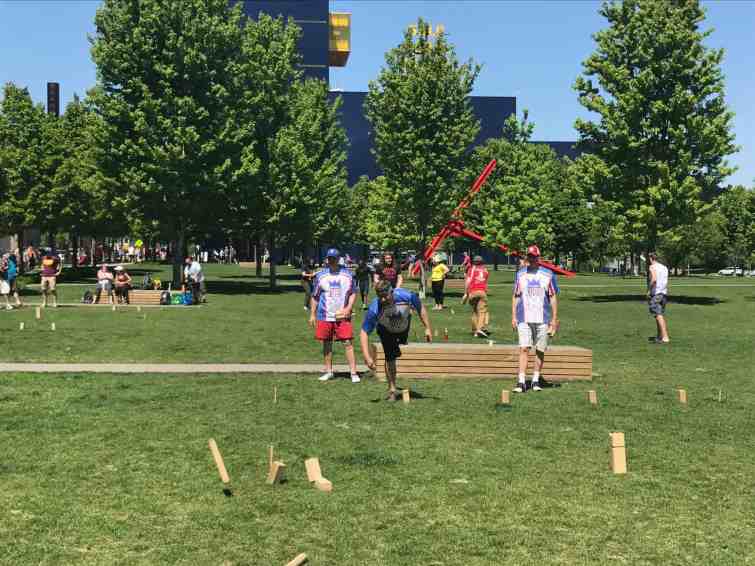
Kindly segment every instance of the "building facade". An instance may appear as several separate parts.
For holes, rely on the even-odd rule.
[[[328,0],[243,0],[245,13],[256,20],[261,11],[275,17],[292,18],[303,30],[299,48],[302,55],[302,68],[305,76],[325,80],[329,85],[329,67],[334,66],[346,66],[350,50],[350,15],[343,13],[330,13]],[[372,153],[372,140],[370,125],[365,116],[363,106],[367,92],[331,91],[331,97],[341,96],[342,100],[341,115],[342,123],[349,141],[347,164],[349,185],[353,185],[363,175],[373,178],[381,174]],[[473,110],[480,123],[480,130],[474,144],[479,145],[490,138],[499,136],[504,122],[510,116],[516,114],[516,98],[503,96],[472,96],[471,103]],[[555,142],[534,142],[547,144],[560,156],[576,157],[579,153],[574,142],[561,141]]]

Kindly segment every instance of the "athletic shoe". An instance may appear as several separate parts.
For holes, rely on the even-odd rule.
[[[358,374],[352,374],[351,377],[351,382],[354,383],[360,383],[361,381],[361,380]]]
[[[392,402],[395,402],[397,399],[397,392],[393,391],[389,391],[385,397],[385,400]]]
[[[490,336],[482,329],[479,330],[475,332],[475,337],[483,338],[487,338]]]
[[[533,391],[541,391],[542,389],[541,385],[540,385],[539,381],[533,381],[530,387]]]
[[[527,387],[525,382],[518,382],[516,387],[511,390],[515,393],[522,393],[526,392]]]
[[[6,310],[13,310],[13,307],[9,304],[5,306]]]
[[[656,344],[669,344],[670,340],[666,341],[663,340],[659,338],[656,338],[653,343]]]
[[[333,372],[325,372],[319,377],[319,381],[328,381],[334,378],[334,376]]]

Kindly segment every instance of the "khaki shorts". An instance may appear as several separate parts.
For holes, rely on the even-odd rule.
[[[520,347],[535,347],[537,351],[545,352],[548,347],[548,324],[534,323],[519,323],[517,327]]]
[[[50,291],[55,291],[56,285],[56,277],[54,276],[47,277],[43,276],[41,279],[41,287],[43,291],[49,290]]]
[[[485,292],[481,291],[475,291],[470,294],[469,298],[469,302],[473,309],[475,313],[479,315],[485,315],[488,311],[488,305],[487,296]]]

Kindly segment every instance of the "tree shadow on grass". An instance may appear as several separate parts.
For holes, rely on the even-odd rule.
[[[595,295],[576,297],[575,300],[583,302],[603,303],[626,302],[647,302],[647,298],[645,295],[633,294],[615,294],[613,295]],[[678,304],[704,306],[710,306],[728,302],[724,299],[716,297],[696,296],[674,295],[669,297],[668,303]]]
[[[246,295],[250,294],[263,295],[277,295],[285,293],[303,293],[303,289],[299,286],[289,285],[279,285],[274,289],[270,289],[268,281],[225,281],[211,280],[207,282],[207,293],[227,295]]]
[[[219,279],[229,279],[256,280],[260,280],[269,281],[269,275],[265,274],[259,277],[253,274],[247,274],[243,275],[223,275],[219,276]],[[301,279],[300,275],[294,274],[280,274],[276,275],[276,279],[280,281],[297,281]]]

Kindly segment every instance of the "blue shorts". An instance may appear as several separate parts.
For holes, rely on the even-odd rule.
[[[651,296],[648,302],[649,306],[649,311],[652,316],[657,316],[665,314],[665,309],[667,302],[667,295],[663,294],[657,294]]]

